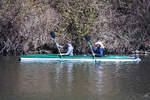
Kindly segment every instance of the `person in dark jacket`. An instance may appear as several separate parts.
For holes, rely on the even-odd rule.
[[[102,42],[97,42],[95,43],[96,47],[97,48],[93,48],[93,50],[95,54],[96,57],[100,57],[104,56],[103,52],[104,54],[104,44],[103,46]]]

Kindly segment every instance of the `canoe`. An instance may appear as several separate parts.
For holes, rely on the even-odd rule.
[[[100,61],[104,62],[111,61],[141,61],[141,59],[139,58],[127,56],[123,56],[111,55],[101,57],[97,57],[93,58],[92,56],[79,55],[71,56],[62,56],[62,59],[60,55],[54,54],[36,54],[34,55],[26,55],[20,56],[21,63],[22,62],[39,62],[43,61],[41,62],[46,61]]]

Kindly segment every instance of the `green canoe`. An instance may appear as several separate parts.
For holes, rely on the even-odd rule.
[[[68,56],[62,56],[62,59],[60,55],[56,54],[36,54],[34,55],[26,55],[20,56],[20,57],[21,62],[39,62],[43,61],[41,62],[46,61],[106,61],[104,62],[111,61],[141,61],[141,59],[139,58],[127,56],[120,56],[112,55],[100,57],[95,57],[82,55]]]

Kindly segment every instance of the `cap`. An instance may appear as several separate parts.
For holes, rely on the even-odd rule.
[[[67,43],[71,43],[72,41],[71,40],[67,40]]]
[[[101,48],[104,48],[104,46],[102,42],[99,41],[94,44],[97,45],[97,44],[101,46]]]

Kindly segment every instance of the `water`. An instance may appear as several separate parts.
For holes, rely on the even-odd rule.
[[[99,63],[101,62],[93,63],[74,63],[69,62],[61,63],[57,62],[47,63],[21,63],[17,61],[17,57],[0,57],[0,100],[150,100],[150,60],[150,56],[142,57],[142,61],[139,63],[131,62],[133,63]]]

